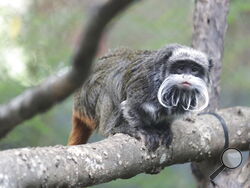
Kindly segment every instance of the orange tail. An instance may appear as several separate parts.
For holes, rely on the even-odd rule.
[[[74,112],[73,114],[72,121],[72,128],[70,136],[68,141],[68,145],[76,145],[85,144],[88,140],[91,135],[95,129],[96,128],[95,123],[94,121],[86,117],[80,116],[79,113]]]

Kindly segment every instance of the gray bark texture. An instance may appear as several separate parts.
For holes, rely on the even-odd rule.
[[[0,152],[0,188],[33,187],[83,187],[110,181],[119,178],[129,178],[143,172],[150,173],[155,173],[167,166],[179,163],[184,163],[192,161],[200,161],[205,159],[217,157],[222,152],[224,144],[224,133],[219,121],[214,116],[208,115],[201,115],[199,116],[186,117],[184,120],[177,120],[172,126],[173,136],[174,136],[172,144],[167,148],[162,146],[152,153],[148,152],[143,143],[127,135],[118,134],[96,143],[74,146],[61,146],[34,148],[28,148],[8,150]],[[242,107],[235,107],[217,111],[224,118],[227,123],[229,128],[230,144],[231,147],[236,147],[242,150],[248,150],[250,141],[250,108]],[[240,176],[240,181],[246,180],[245,176]]]
[[[224,47],[224,42],[225,34],[227,27],[227,15],[229,7],[229,0],[196,0],[194,14],[194,22],[193,43],[193,47],[197,49],[201,50],[208,54],[212,58],[214,63],[214,67],[212,75],[212,79],[213,85],[210,95],[211,98],[209,107],[207,110],[213,111],[219,107],[220,79],[221,70],[222,66],[222,62]],[[225,170],[214,180],[214,184],[211,183],[209,176],[220,164],[219,157],[198,163],[193,163],[194,169],[195,174],[199,183],[198,186],[201,187],[218,187],[222,188],[235,187],[239,188],[241,187],[250,188],[250,159],[248,159],[247,163],[242,165],[241,167],[234,170]],[[229,138],[230,142],[234,142],[233,138]],[[241,134],[240,132],[237,133]]]
[[[94,59],[98,48],[99,40],[108,23],[120,12],[135,0],[109,0],[94,8],[85,28],[86,28],[78,49],[72,60],[72,68],[67,72],[50,78],[39,86],[26,91],[22,94],[9,102],[8,104],[0,106],[0,138],[4,137],[9,132],[16,126],[24,121],[33,117],[37,114],[48,110],[57,103],[62,101],[71,94],[79,87],[80,87],[86,78],[87,78],[90,71],[92,62]]]

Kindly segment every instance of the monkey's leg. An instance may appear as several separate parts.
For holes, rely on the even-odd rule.
[[[171,123],[170,121],[164,121],[158,122],[159,117],[159,113],[157,107],[152,103],[146,103],[142,105],[132,106],[128,104],[133,104],[133,102],[125,101],[121,103],[123,116],[127,123],[127,125],[121,125],[113,129],[113,132],[117,133],[118,132],[124,133],[143,141],[148,149],[153,151],[158,148],[160,144],[167,146],[171,143],[172,140]]]
[[[86,143],[93,132],[96,126],[95,127],[95,122],[87,117],[81,116],[80,117],[79,113],[73,112],[72,123],[72,128],[70,136],[68,141],[68,145],[77,145],[84,144]]]

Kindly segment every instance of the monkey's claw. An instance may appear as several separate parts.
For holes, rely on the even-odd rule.
[[[150,151],[155,151],[160,145],[164,145],[167,146],[171,143],[172,139],[172,134],[170,130],[171,129],[160,129],[160,130],[155,128],[151,128],[149,129],[141,130],[140,133],[140,138],[143,142],[144,140],[145,145],[148,149]]]

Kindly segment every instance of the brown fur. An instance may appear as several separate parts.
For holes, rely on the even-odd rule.
[[[84,144],[86,143],[93,132],[95,130],[96,126],[95,122],[89,118],[85,116],[81,116],[79,113],[75,112],[73,112],[72,119],[72,128],[70,136],[68,141],[68,145],[77,145]]]

